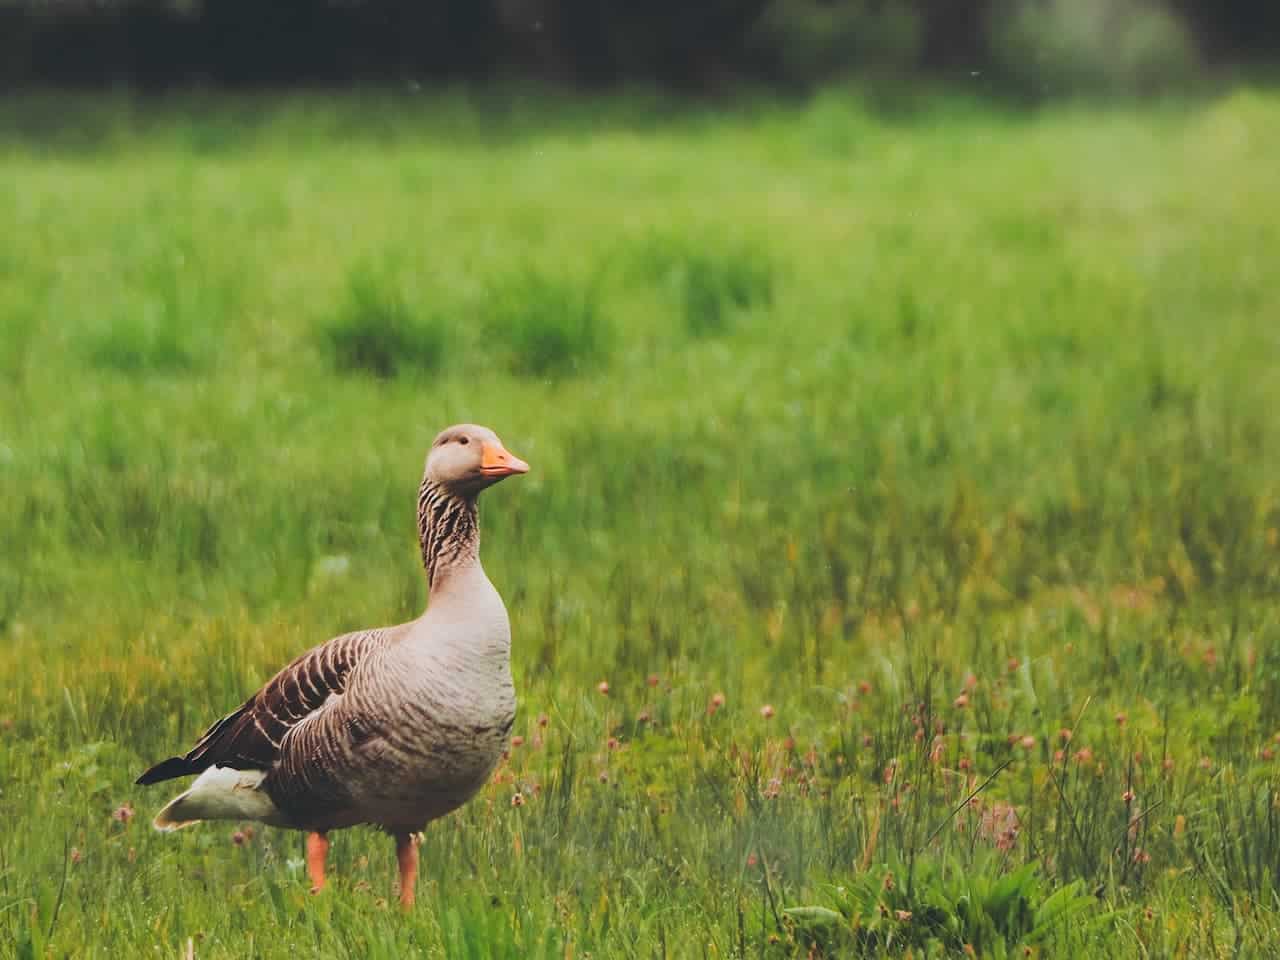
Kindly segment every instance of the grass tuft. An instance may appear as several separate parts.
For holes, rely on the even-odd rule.
[[[188,334],[172,325],[146,317],[121,319],[95,340],[90,349],[90,359],[96,366],[129,374],[139,374],[149,372],[172,373],[190,370],[198,366],[201,359]]]
[[[584,372],[602,366],[609,355],[612,337],[608,323],[601,311],[596,287],[592,284],[579,285],[531,269],[527,269],[492,286],[484,305],[487,318],[486,326],[495,349],[505,356],[510,370],[518,375],[537,377],[557,377]]]
[[[322,328],[322,336],[336,369],[348,373],[365,373],[381,378],[393,378],[407,371],[430,372],[439,368],[446,351],[447,332],[442,320],[424,319],[415,314],[392,278],[383,276],[363,264],[349,271],[345,301],[335,318]]]
[[[747,246],[723,250],[705,247],[682,237],[651,237],[631,253],[631,274],[664,290],[678,302],[685,330],[694,337],[720,336],[731,332],[737,312],[771,305],[774,298],[774,268],[771,259],[760,250]]]
[[[88,337],[88,359],[92,366],[134,376],[203,372],[214,365],[222,345],[221,329],[234,324],[244,270],[233,269],[234,256],[220,250],[216,255],[199,252],[188,228],[184,224],[158,238],[142,234],[132,254],[139,263],[129,262],[119,270],[123,286],[116,291],[108,288],[101,301],[94,300],[94,309],[105,309],[108,322]]]

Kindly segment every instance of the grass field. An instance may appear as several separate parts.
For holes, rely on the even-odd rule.
[[[674,109],[644,98],[556,104],[499,95],[165,101],[27,99],[0,102],[0,956],[195,957],[617,957],[992,956],[1263,956],[1280,942],[1280,198],[1280,96],[1242,89],[1203,102],[1017,113],[943,97],[878,113],[850,94],[799,103]],[[427,443],[458,419],[490,424],[535,471],[485,495],[483,558],[511,611],[520,709],[509,759],[476,802],[426,831],[417,910],[395,911],[392,844],[370,830],[335,835],[331,890],[307,895],[300,834],[217,823],[162,836],[148,822],[171,791],[131,786],[145,765],[183,748],[294,654],[339,632],[414,617],[425,600],[414,537],[414,496]]]

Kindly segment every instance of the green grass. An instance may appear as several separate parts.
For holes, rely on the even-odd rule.
[[[381,276],[366,263],[350,270],[345,302],[331,322],[322,328],[322,335],[330,350],[335,369],[347,373],[361,372],[382,378],[393,377],[411,368],[430,373],[439,369],[445,352],[447,332],[445,323],[420,320],[409,308],[393,276]]]
[[[695,337],[720,335],[729,331],[737,311],[771,304],[773,291],[773,267],[768,258],[759,251],[750,249],[720,250],[714,240],[655,235],[629,252],[629,273],[639,282],[668,290],[681,310],[687,331]]]
[[[775,957],[834,955],[1139,956],[1263,955],[1280,937],[1280,441],[1280,193],[1280,97],[1244,89],[1209,101],[1012,114],[944,98],[886,118],[834,93],[805,104],[673,109],[650,99],[545,104],[501,96],[239,101],[10,100],[0,107],[0,450],[0,956],[112,957],[194,952],[199,957]],[[491,424],[534,471],[485,495],[484,562],[512,612],[522,742],[479,799],[426,832],[418,909],[395,912],[391,843],[369,830],[335,836],[332,890],[307,896],[300,834],[220,823],[160,836],[147,823],[170,791],[131,786],[144,766],[183,747],[295,653],[340,631],[413,617],[425,599],[413,536],[414,495],[427,445],[439,427],[462,419]],[[69,132],[35,123],[53,105],[85,121]]]
[[[607,358],[612,337],[608,322],[602,317],[594,283],[580,284],[529,270],[502,276],[496,281],[476,310],[482,319],[480,327],[485,332],[486,354],[504,359],[506,367],[517,375],[556,378],[600,366]]]

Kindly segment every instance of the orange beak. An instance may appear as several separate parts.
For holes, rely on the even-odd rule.
[[[499,478],[517,474],[527,473],[530,469],[529,464],[509,452],[499,443],[483,443],[480,472],[485,476]]]

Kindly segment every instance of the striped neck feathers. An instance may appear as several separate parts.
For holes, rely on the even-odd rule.
[[[418,531],[423,563],[430,587],[435,587],[446,579],[450,571],[476,564],[479,558],[479,530],[476,497],[455,493],[440,483],[424,478],[418,495]]]

